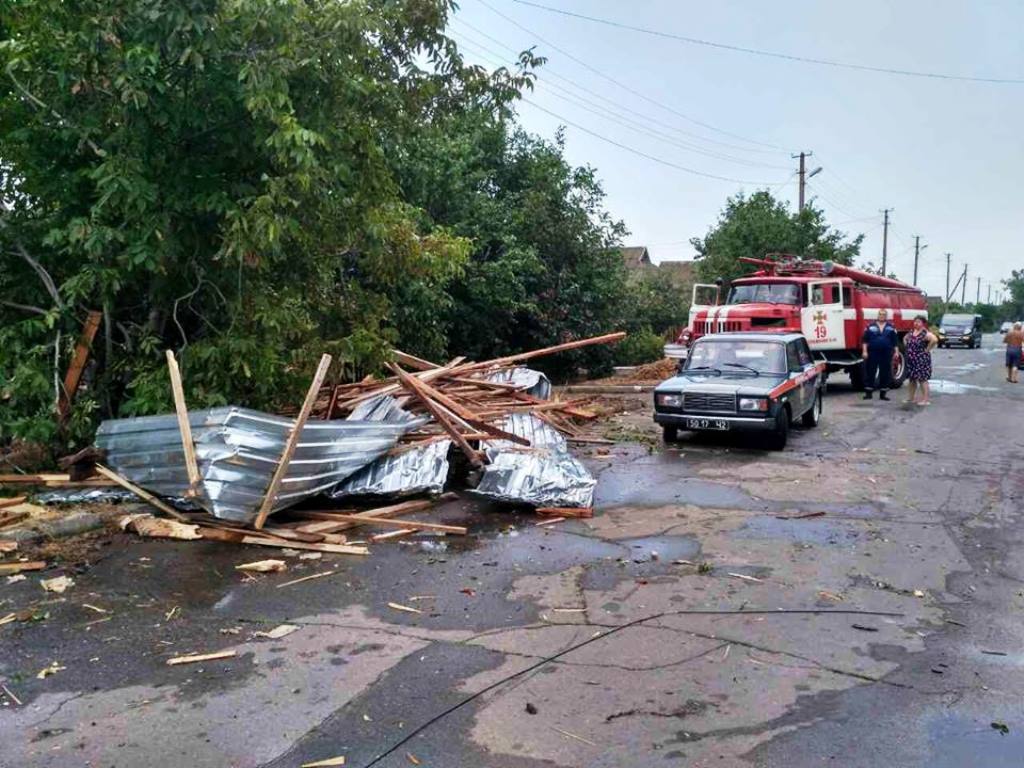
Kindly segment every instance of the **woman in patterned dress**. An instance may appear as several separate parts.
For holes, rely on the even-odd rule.
[[[908,369],[909,391],[905,404],[914,404],[917,390],[921,391],[921,399],[916,405],[925,406],[930,405],[929,394],[929,382],[932,372],[931,352],[938,343],[937,337],[928,330],[925,317],[920,315],[914,318],[913,329],[904,339],[906,361]]]

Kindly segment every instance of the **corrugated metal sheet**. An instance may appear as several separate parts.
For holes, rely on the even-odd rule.
[[[592,507],[594,491],[597,481],[581,463],[571,455],[566,442],[560,433],[535,415],[528,413],[514,413],[508,415],[502,425],[503,429],[531,441],[531,447],[527,448],[504,441],[487,441],[484,447],[491,462],[485,468],[475,493],[499,500],[538,507]]]
[[[523,392],[539,399],[549,399],[551,394],[551,384],[546,375],[541,372],[526,367],[520,367],[498,372],[487,376],[487,380],[497,383],[514,384]]]
[[[248,522],[254,517],[276,467],[294,421],[236,406],[189,412],[202,485],[196,502],[219,518]],[[420,420],[399,422],[332,420],[306,423],[273,507],[274,512],[330,488],[392,448],[401,435],[424,422]],[[97,433],[96,445],[106,451],[108,464],[118,473],[151,492],[168,497],[181,497],[188,487],[183,453],[175,415],[103,421]]]

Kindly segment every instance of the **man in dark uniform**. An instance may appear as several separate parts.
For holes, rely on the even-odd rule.
[[[887,391],[891,385],[892,371],[896,350],[898,346],[898,336],[892,324],[887,321],[887,310],[880,308],[876,322],[867,326],[862,338],[862,353],[865,369],[865,390],[864,399],[869,400],[873,398],[873,393],[876,388],[876,378],[881,400],[888,400]]]

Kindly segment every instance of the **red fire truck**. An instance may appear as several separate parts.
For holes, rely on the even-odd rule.
[[[863,387],[863,370],[860,342],[866,325],[876,318],[879,309],[885,308],[900,338],[900,349],[894,361],[893,387],[901,386],[907,374],[902,351],[902,341],[917,315],[927,315],[926,297],[921,290],[904,282],[829,262],[811,261],[784,254],[771,254],[764,259],[744,258],[740,260],[760,267],[756,272],[732,282],[728,295],[723,304],[718,285],[699,284],[694,286],[688,326],[681,334],[678,343],[686,345],[709,332],[794,331],[803,333],[817,359],[826,363],[829,372],[846,369],[856,390]]]

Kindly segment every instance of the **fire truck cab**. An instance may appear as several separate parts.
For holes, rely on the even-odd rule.
[[[829,372],[847,370],[854,388],[862,389],[864,377],[860,345],[865,326],[876,318],[879,309],[885,309],[900,338],[900,348],[894,361],[893,386],[901,386],[907,374],[901,347],[903,338],[912,328],[914,316],[927,315],[926,297],[918,288],[892,279],[828,262],[808,261],[785,255],[773,255],[763,259],[742,259],[760,267],[755,273],[733,281],[723,301],[719,285],[699,284],[694,286],[688,326],[679,341],[685,345],[708,333],[774,331],[803,333],[816,359],[825,363]]]

